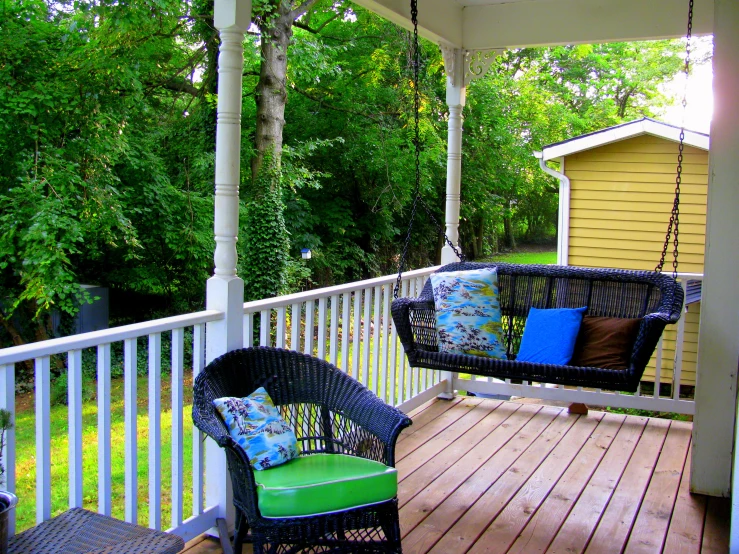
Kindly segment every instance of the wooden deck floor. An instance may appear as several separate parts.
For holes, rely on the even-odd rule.
[[[587,416],[570,415],[565,408],[462,397],[449,402],[433,401],[413,413],[414,425],[404,432],[396,446],[404,553],[567,553],[728,553],[729,501],[690,494],[688,488],[691,440],[691,423],[591,411]],[[221,553],[216,540],[198,539],[188,544],[187,554]]]

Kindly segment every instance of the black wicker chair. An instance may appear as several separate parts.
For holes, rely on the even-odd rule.
[[[418,298],[399,298],[392,303],[393,320],[411,366],[524,381],[531,381],[635,392],[646,366],[666,325],[677,321],[681,314],[684,294],[682,288],[672,277],[658,273],[608,269],[577,268],[569,266],[466,262],[446,265],[437,271],[456,271],[477,269],[485,267],[497,267],[500,303],[505,334],[507,360],[500,360],[470,355],[439,352],[433,294],[429,279]],[[623,370],[541,364],[515,361],[529,309],[533,306],[539,308],[588,307],[587,315],[626,318],[643,318],[631,353],[629,369]]]
[[[411,424],[411,420],[397,409],[387,405],[357,381],[325,361],[292,351],[262,347],[232,351],[211,362],[196,379],[194,385],[193,418],[195,425],[226,450],[237,517],[234,549],[238,554],[244,541],[253,541],[254,553],[321,552],[352,553],[401,552],[397,498],[377,504],[323,515],[279,519],[262,517],[258,507],[254,472],[243,449],[234,442],[212,403],[213,399],[225,396],[245,397],[262,385],[266,389],[285,419],[294,429],[303,455],[318,453],[343,453],[374,460],[393,467],[395,444],[401,430]]]

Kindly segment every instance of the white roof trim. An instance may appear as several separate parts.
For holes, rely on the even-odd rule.
[[[656,136],[679,143],[680,128],[647,118],[639,120],[616,126],[544,147],[542,153],[535,157],[542,157],[546,161],[602,146],[608,144],[646,134]],[[692,131],[685,129],[684,144],[705,150],[709,150],[709,135]]]

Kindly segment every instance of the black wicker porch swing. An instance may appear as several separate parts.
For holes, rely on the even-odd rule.
[[[685,292],[677,281],[679,204],[685,130],[681,128],[674,201],[660,260],[654,272],[573,267],[569,266],[466,262],[463,255],[449,239],[420,196],[419,135],[418,128],[419,90],[418,86],[420,61],[418,41],[417,0],[411,0],[411,12],[414,29],[414,64],[416,177],[415,196],[404,247],[399,264],[399,270],[392,310],[393,321],[411,366],[521,381],[558,384],[635,392],[666,325],[678,322],[682,311]],[[437,317],[431,278],[417,298],[397,298],[416,212],[420,204],[461,261],[441,267],[436,273],[496,268],[504,355],[501,359],[451,351],[442,351],[437,330]],[[625,364],[622,369],[573,365],[516,361],[525,326],[531,309],[576,308],[586,307],[585,316],[634,321],[635,325],[630,346],[621,354]],[[689,4],[685,72],[687,77],[689,67],[690,41],[692,33],[693,0]],[[672,236],[673,247],[672,277],[661,273]]]

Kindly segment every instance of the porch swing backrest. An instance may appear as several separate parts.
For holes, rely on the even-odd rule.
[[[622,390],[634,388],[655,348],[665,325],[679,320],[683,302],[683,289],[670,276],[648,271],[579,268],[564,266],[461,262],[442,267],[439,271],[458,271],[492,267],[497,267],[500,306],[507,360],[515,360],[530,308],[572,308],[587,307],[586,315],[617,318],[643,318],[631,356],[631,366],[627,372],[616,370],[616,380],[620,382],[626,379],[631,383],[628,387],[618,386]],[[484,358],[480,360],[480,371],[475,371],[475,356],[459,355],[452,361],[449,353],[439,353],[433,294],[429,279],[418,298],[396,300],[393,304],[393,317],[412,366],[450,369],[455,363],[466,369],[460,372],[494,376],[495,370],[488,370]],[[552,374],[550,381],[575,384],[588,382],[587,375],[580,375],[573,379],[563,374],[559,376]],[[528,365],[517,362],[516,366]]]

